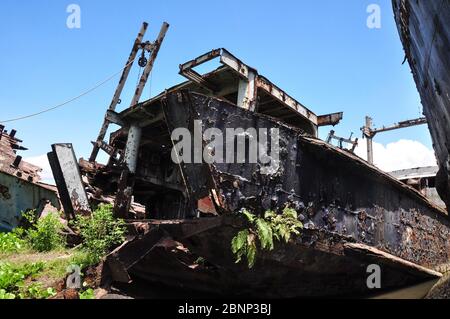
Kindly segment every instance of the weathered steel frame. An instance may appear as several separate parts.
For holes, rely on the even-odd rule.
[[[120,102],[120,97],[130,72],[135,60],[144,36],[146,32],[148,27],[148,23],[144,22],[133,45],[133,47],[129,57],[125,65],[126,65],[123,71],[111,103],[107,110],[114,111]],[[96,141],[99,142],[103,142],[107,132],[110,122],[107,113]],[[98,143],[95,143],[90,158],[90,162],[94,162],[98,155],[99,150]]]
[[[52,147],[52,152],[48,153],[48,159],[57,185],[58,191],[66,216],[68,220],[76,218],[76,214],[86,214],[91,212],[90,206],[81,177],[80,169],[73,148],[72,144],[54,144]]]
[[[271,97],[280,102],[313,124],[315,127],[338,124],[343,117],[342,112],[318,116],[301,104],[267,79],[259,75],[257,70],[248,66],[225,49],[222,48],[213,50],[185,63],[180,65],[180,74],[188,79],[213,93],[217,93],[219,90],[215,85],[209,82],[193,69],[194,68],[204,63],[220,57],[220,63],[234,71],[240,78],[238,90],[238,97],[237,104],[238,106],[251,111],[255,111],[257,107],[257,90],[260,89],[268,93]]]
[[[138,53],[139,49],[150,52],[151,54],[143,73],[137,86],[131,102],[130,107],[134,107],[139,101],[141,97],[149,76],[153,68],[154,63],[156,59],[165,36],[169,27],[168,23],[164,22],[157,38],[153,43],[148,42],[144,43],[142,41],[148,27],[148,23],[144,22],[138,35],[134,43],[132,50],[125,67],[109,108],[108,109],[104,121],[97,139],[93,144],[94,146],[89,161],[94,163],[100,149],[99,145],[103,142],[109,126],[111,122],[115,123],[114,118],[110,118],[120,101],[120,97],[131,69]]]
[[[374,164],[373,153],[373,139],[376,134],[389,131],[416,126],[423,125],[428,123],[426,118],[424,117],[416,119],[403,121],[393,125],[389,126],[384,126],[380,128],[376,129],[377,128],[372,128],[373,122],[371,117],[367,116],[365,120],[365,126],[361,128],[363,135],[367,141],[367,160],[370,164]]]

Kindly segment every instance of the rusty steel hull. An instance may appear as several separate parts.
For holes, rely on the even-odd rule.
[[[446,0],[424,1],[402,0],[392,0],[395,18],[408,61],[411,68],[417,88],[420,94],[425,116],[427,120],[440,169],[436,179],[438,192],[446,204],[450,210],[450,127],[449,123],[450,115],[450,61],[448,57],[450,48],[450,2]]]
[[[187,297],[199,295],[268,298],[325,297],[371,297],[383,292],[391,292],[403,287],[411,287],[421,283],[437,281],[439,274],[417,266],[363,245],[355,244],[348,238],[318,230],[305,230],[301,236],[287,244],[277,243],[274,252],[259,252],[255,268],[249,269],[245,263],[237,264],[229,246],[232,238],[243,226],[232,216],[214,217],[219,221],[218,225],[194,234],[186,235],[174,226],[158,225],[159,230],[163,229],[165,234],[142,258],[130,268],[131,278],[144,280],[188,291]],[[382,270],[382,289],[373,291],[367,287],[367,266],[374,264],[379,265]],[[206,260],[206,264],[196,264],[200,255]],[[147,236],[143,235],[139,240],[144,241]],[[422,298],[427,292],[423,291]]]
[[[139,187],[135,188],[136,199],[145,202],[150,188],[153,195],[149,201],[166,197],[164,186],[175,189],[178,184],[178,194],[186,199],[181,206],[173,207],[179,200],[167,201],[157,214],[153,214],[154,205],[147,205],[147,217],[158,221],[146,222],[145,232],[138,235],[131,244],[120,248],[111,260],[112,269],[121,264],[123,272],[116,276],[121,281],[129,281],[130,275],[149,280],[219,295],[235,294],[258,297],[341,296],[369,296],[375,293],[366,287],[367,267],[374,263],[381,266],[383,275],[383,289],[389,291],[436,279],[446,270],[450,252],[449,234],[450,223],[444,211],[435,206],[417,191],[376,168],[355,155],[307,135],[303,131],[286,125],[273,118],[246,110],[226,101],[196,93],[181,90],[168,93],[157,101],[141,105],[120,114],[122,120],[140,125],[143,129],[136,177]],[[201,132],[214,128],[224,131],[228,128],[278,129],[280,133],[280,168],[267,174],[261,174],[261,164],[191,163],[174,164],[170,159],[171,133],[175,128],[184,128],[191,132],[194,140],[194,121],[202,121]],[[288,203],[296,209],[305,227],[301,236],[286,245],[278,243],[274,252],[260,254],[254,269],[248,270],[245,264],[236,265],[230,247],[231,239],[245,226],[235,212],[244,207],[260,214],[269,209],[278,209]],[[150,179],[155,168],[149,169],[150,152],[162,157],[156,166],[167,171],[179,171],[178,177],[171,177],[171,183],[162,180],[168,173],[160,172]],[[208,267],[198,267],[193,261],[202,256],[208,263]],[[197,210],[201,213],[195,228],[190,220]],[[114,134],[113,144],[123,139],[124,131]],[[105,184],[105,176],[113,174],[103,171],[100,179],[93,180]],[[153,112],[151,122],[139,114]],[[176,252],[178,245],[184,245],[187,249]],[[175,218],[182,220],[175,223],[166,221]],[[211,206],[206,209],[202,204],[209,201]],[[144,180],[152,182],[148,184],[142,184]],[[164,232],[157,235],[153,230]]]
[[[448,240],[450,224],[444,211],[436,207],[418,192],[408,187],[354,155],[336,148],[317,139],[304,136],[301,132],[261,115],[254,114],[223,101],[194,93],[179,92],[168,96],[163,106],[169,130],[180,127],[192,128],[194,120],[203,120],[203,132],[209,128],[270,128],[278,128],[280,132],[281,167],[271,175],[260,174],[260,164],[181,164],[193,196],[198,199],[205,197],[212,188],[220,196],[221,209],[229,213],[245,207],[261,213],[268,209],[273,209],[289,203],[299,211],[301,218],[307,229],[326,231],[376,248],[411,262],[434,269],[448,262],[450,251]]]

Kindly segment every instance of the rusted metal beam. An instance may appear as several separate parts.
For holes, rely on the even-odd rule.
[[[128,134],[127,142],[125,151],[124,160],[125,167],[122,171],[119,182],[119,185],[114,208],[114,213],[117,218],[127,218],[129,211],[132,199],[135,181],[135,177],[139,152],[139,148],[142,136],[142,128],[137,125],[131,125]]]
[[[333,139],[338,141],[339,145],[338,145],[340,149],[344,149],[343,145],[344,143],[352,145],[351,149],[348,150],[353,153],[358,145],[358,139],[352,140],[353,132],[350,137],[351,138],[346,138],[340,137],[335,135],[335,131],[333,129],[329,134],[327,138],[327,143],[331,144],[331,143]]]
[[[107,143],[103,141],[99,142],[95,142],[93,141],[91,142],[94,146],[96,144],[99,148],[109,155],[113,157],[116,152],[116,150],[112,146]]]
[[[113,123],[118,125],[122,127],[126,125],[126,123],[120,118],[119,114],[112,110],[108,110],[106,114],[106,119],[109,123]]]
[[[373,164],[373,139],[376,134],[389,131],[410,127],[427,124],[427,119],[424,117],[416,119],[399,122],[390,126],[384,126],[380,128],[372,128],[373,124],[373,119],[367,116],[365,126],[361,128],[362,133],[364,138],[366,138],[367,142],[367,161],[371,164]]]
[[[239,59],[233,55],[228,51],[226,49],[222,49],[222,53],[220,57],[220,62],[224,65],[228,66],[229,67],[233,70],[241,77],[245,79],[248,79],[251,72],[258,73],[257,70],[249,66],[244,63]]]
[[[181,74],[185,72],[185,71],[193,68],[199,65],[209,61],[215,58],[220,56],[222,51],[221,49],[215,49],[192,60],[180,65],[180,72]]]
[[[441,273],[414,263],[408,261],[393,255],[380,250],[374,247],[359,243],[345,243],[344,245],[345,255],[360,256],[364,258],[370,257],[378,260],[397,268],[407,268],[409,272],[426,275],[432,278],[438,278],[443,277]]]
[[[42,170],[41,168],[26,162],[22,160],[20,156],[17,155],[17,151],[26,150],[28,149],[19,144],[22,142],[22,141],[15,137],[14,129],[12,130],[13,136],[12,136],[5,131],[2,131],[0,141],[0,171],[11,175],[16,176],[24,180],[31,182],[38,182],[40,179],[39,174]]]
[[[254,70],[249,70],[247,74],[248,74],[246,79],[240,79],[238,89],[237,107],[238,106],[251,111],[255,111],[256,107],[257,93],[256,86],[256,82],[257,74]]]
[[[139,151],[139,147],[142,135],[142,128],[136,125],[132,125],[129,130],[128,135],[127,143],[125,151],[125,163],[127,167],[132,174],[136,173],[137,164]]]
[[[371,133],[373,123],[371,118],[367,116],[366,119],[366,123],[364,127],[363,128],[363,137],[365,137],[367,141],[367,161],[371,164],[373,164],[373,136]]]
[[[232,70],[240,77],[238,89],[238,98],[237,105],[249,110],[254,111],[256,106],[257,89],[262,89],[276,100],[288,107],[317,126],[319,121],[315,114],[275,85],[265,78],[258,75],[257,70],[248,66],[225,49],[215,49],[195,59],[180,65],[180,74],[208,90],[213,92],[217,91],[213,84],[208,82],[199,74],[193,70],[194,67],[220,56],[220,63]],[[339,117],[339,113],[333,116],[331,123],[334,123]],[[326,125],[326,118],[323,118],[323,125]]]
[[[180,70],[179,74],[185,77],[193,82],[210,91],[217,94],[220,89],[213,84],[209,82],[193,69],[195,67],[219,57],[221,58],[221,63],[225,65],[227,64],[222,61],[222,55],[225,49],[215,49],[185,63],[180,65]]]
[[[148,23],[144,22],[133,45],[131,53],[125,65],[122,75],[120,79],[111,103],[108,110],[114,111],[120,102],[120,97],[126,82],[134,61],[136,57],[144,36],[148,27]],[[106,116],[97,139],[97,141],[102,142],[106,135],[110,122],[107,115]],[[95,144],[89,160],[89,161],[94,162],[98,155],[100,148]]]
[[[424,117],[416,119],[403,121],[390,126],[384,126],[380,128],[371,129],[370,131],[372,135],[373,136],[374,136],[378,133],[395,130],[403,128],[411,127],[421,125],[427,124],[427,119]]]
[[[313,124],[317,126],[318,124],[318,120],[317,116],[311,111],[304,106],[275,85],[265,78],[259,76],[257,80],[257,85],[258,89],[262,89],[273,97],[280,102],[311,122]]]
[[[76,217],[76,214],[84,214],[91,213],[91,209],[89,203],[81,177],[79,166],[74,152],[72,144],[54,144],[52,147],[52,152],[48,153],[48,158],[57,186],[58,190],[65,213],[68,220]]]
[[[343,118],[343,112],[337,112],[339,113],[335,113],[324,115],[318,116],[317,119],[317,124],[319,127],[322,126],[326,126],[330,125],[334,126],[340,123],[340,122]]]

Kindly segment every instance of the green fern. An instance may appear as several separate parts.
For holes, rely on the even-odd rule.
[[[245,216],[250,223],[253,223],[255,221],[256,217],[255,215],[250,212],[246,209],[242,209],[241,213]]]
[[[249,233],[248,229],[244,229],[246,230],[241,231],[233,238],[232,243],[232,250],[233,254],[235,254],[237,258],[236,263],[239,263],[242,259],[242,257],[246,254],[247,250],[247,240]]]
[[[283,215],[285,218],[289,218],[297,220],[298,219],[298,215],[297,213],[294,209],[287,207],[283,210]]]
[[[298,219],[298,212],[288,206],[283,209],[282,215],[270,210],[266,211],[263,218],[258,218],[257,216],[246,209],[242,209],[241,213],[246,219],[250,227],[241,231],[232,239],[231,246],[233,254],[236,256],[236,263],[240,263],[245,255],[249,269],[254,267],[256,260],[258,242],[261,249],[271,251],[274,249],[274,240],[289,243],[293,235],[299,236],[303,225]]]
[[[256,236],[253,234],[249,234],[249,235],[247,238],[247,253],[246,255],[248,263],[248,267],[251,269],[254,265],[256,261],[257,248],[256,245]]]
[[[273,250],[274,248],[273,236],[273,232],[270,224],[265,220],[261,218],[257,218],[255,225],[256,224],[257,231],[261,246],[262,249]]]

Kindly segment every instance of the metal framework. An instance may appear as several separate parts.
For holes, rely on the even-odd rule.
[[[161,28],[161,30],[156,41],[152,43],[148,41],[143,42],[143,39],[148,27],[148,23],[144,22],[135,41],[129,57],[126,63],[111,103],[108,109],[103,123],[95,143],[93,141],[93,149],[89,161],[94,163],[103,143],[109,126],[111,122],[111,115],[116,109],[117,105],[121,103],[120,97],[132,67],[140,49],[144,52],[150,52],[150,58],[146,63],[145,69],[138,84],[130,106],[133,107],[138,103],[146,83],[150,74],[167,31],[169,27],[168,23],[164,22]]]
[[[221,48],[213,50],[185,63],[180,65],[180,74],[189,80],[208,90],[213,93],[217,93],[221,90],[194,70],[195,67],[212,60],[216,58],[220,58],[220,63],[234,71],[240,77],[238,92],[237,106],[251,111],[255,111],[257,106],[257,94],[258,90],[264,91],[273,98],[281,103],[312,123],[313,125],[318,126],[337,125],[343,117],[342,112],[318,116],[267,79],[259,74],[257,70],[247,65],[227,51],[226,49]]]
[[[367,161],[371,164],[373,164],[373,139],[376,134],[389,131],[420,125],[427,124],[427,119],[424,117],[416,119],[403,121],[389,126],[384,126],[380,128],[372,128],[373,124],[373,120],[370,116],[366,116],[365,126],[361,128],[363,134],[363,138],[366,138],[367,142]]]
[[[344,149],[343,143],[344,144],[345,143],[351,145],[352,145],[351,149],[347,149],[352,153],[354,153],[355,150],[358,145],[359,139],[357,138],[354,140],[352,140],[353,132],[351,135],[348,139],[346,138],[340,137],[335,135],[335,131],[333,130],[331,130],[327,138],[327,143],[330,143],[331,145],[332,140],[337,140],[339,144],[338,145],[340,149]]]

